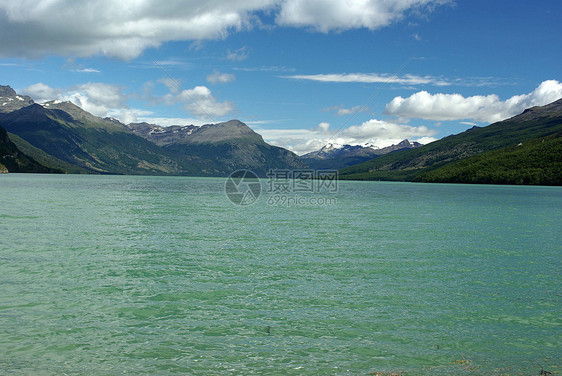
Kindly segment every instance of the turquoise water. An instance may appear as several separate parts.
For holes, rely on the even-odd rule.
[[[561,263],[562,245],[562,188],[552,187],[477,186],[371,182],[341,182],[331,205],[270,206],[265,192],[254,205],[239,208],[224,196],[224,179],[164,177],[19,175],[0,175],[0,375],[116,375],[120,374],[189,375],[366,375],[377,372],[411,375],[538,375],[541,364],[547,371],[561,373],[562,318]]]

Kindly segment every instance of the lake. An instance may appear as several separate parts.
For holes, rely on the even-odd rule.
[[[538,375],[541,369],[561,373],[562,313],[562,187],[442,185],[383,182],[337,182],[337,191],[297,193],[294,186],[283,196],[268,191],[268,181],[261,179],[262,193],[252,205],[235,205],[225,193],[225,179],[213,178],[5,174],[0,179],[0,375],[117,375],[121,374],[182,375],[360,375],[394,373],[404,375]]]

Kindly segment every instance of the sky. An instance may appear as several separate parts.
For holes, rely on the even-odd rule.
[[[388,146],[404,139],[425,143],[478,126],[482,126],[514,116],[529,107],[547,104],[562,97],[562,2],[558,0],[210,0],[203,1],[111,0],[0,0],[0,82],[40,103],[51,100],[69,100],[97,116],[117,118],[123,122],[147,122],[164,126],[216,123],[233,119],[241,120],[263,136],[267,142],[290,149],[300,155],[331,143]]]

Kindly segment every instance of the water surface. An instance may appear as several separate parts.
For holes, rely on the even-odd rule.
[[[550,187],[478,186],[372,182],[340,182],[335,205],[268,206],[266,192],[253,206],[235,206],[224,196],[224,179],[170,177],[24,175],[10,174],[0,177],[0,374],[62,375],[175,374],[212,375],[365,375],[376,372],[410,374],[538,375],[541,364],[550,372],[560,372],[562,308],[561,296],[562,188]]]

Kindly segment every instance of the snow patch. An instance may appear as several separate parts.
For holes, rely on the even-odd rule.
[[[22,97],[18,96],[16,96],[17,99],[21,101],[25,101],[24,100]]]

